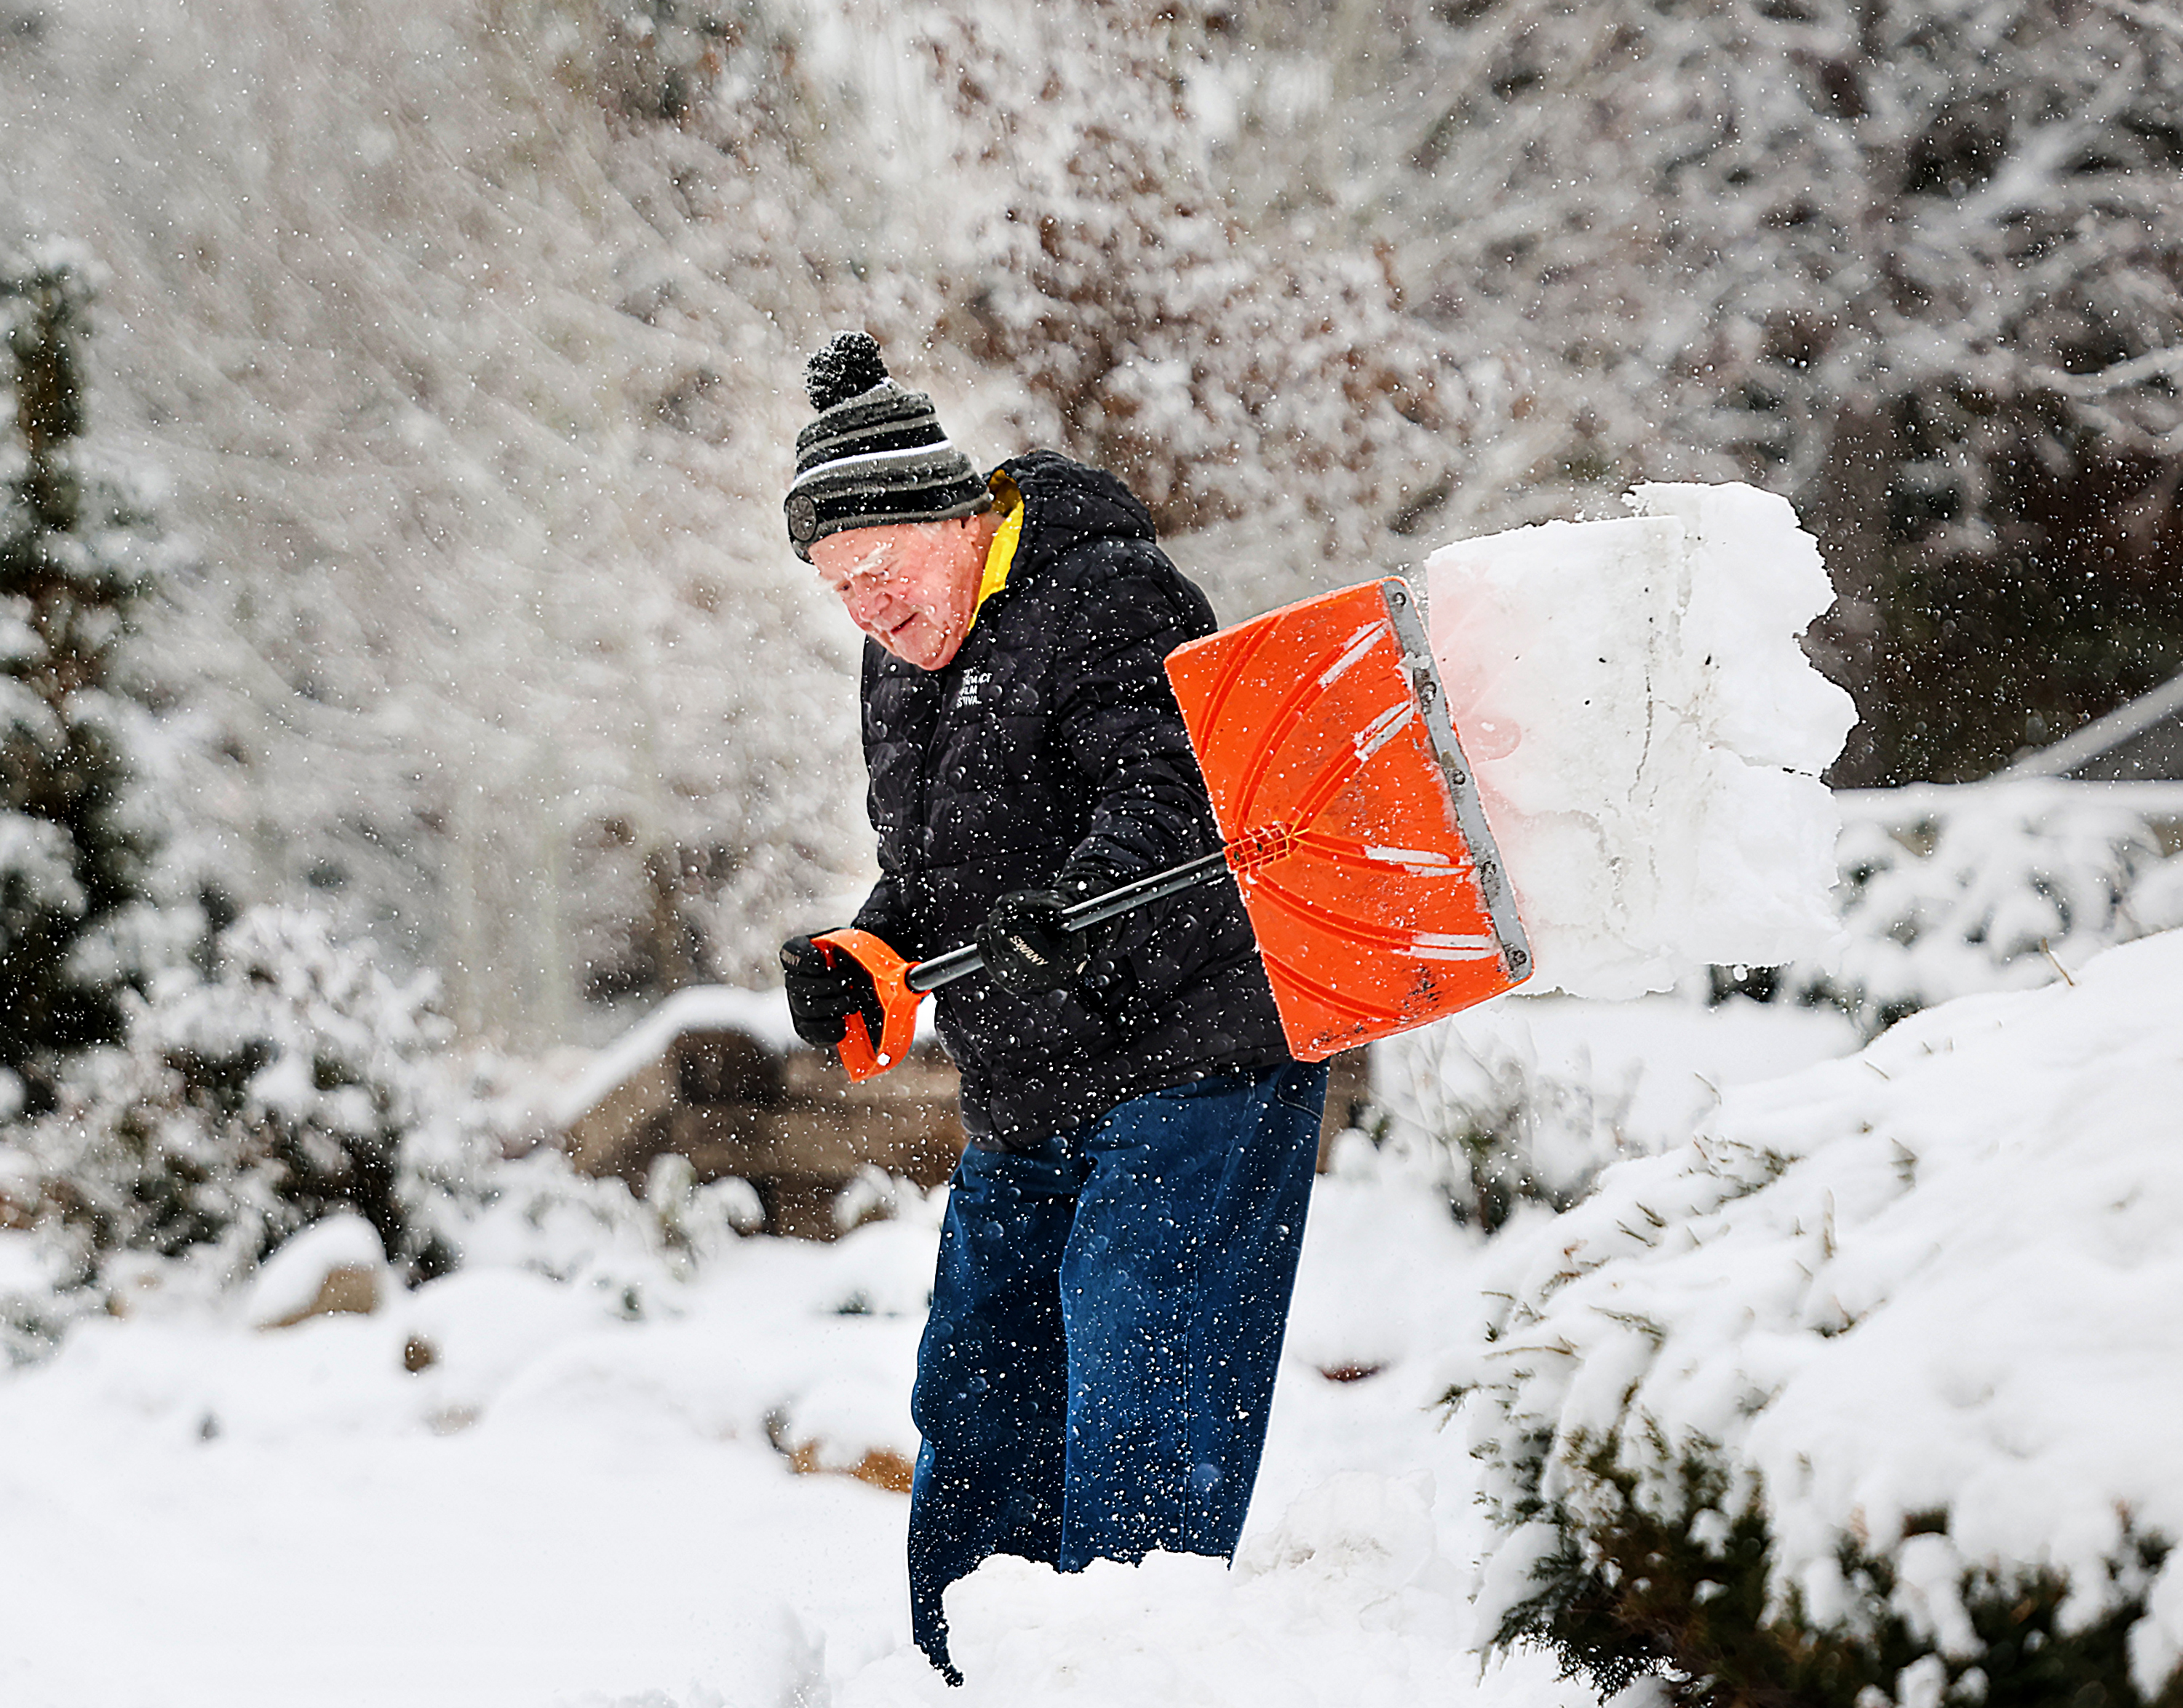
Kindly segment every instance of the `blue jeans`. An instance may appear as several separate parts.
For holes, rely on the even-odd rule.
[[[1259,1074],[1225,1075],[1132,1099],[1094,1124],[1048,1139],[1025,1154],[967,1150],[953,1177],[912,1406],[923,1439],[912,1492],[908,1549],[914,1636],[951,1678],[942,1593],[992,1554],[1006,1553],[1075,1572],[1095,1558],[1135,1561],[1154,1550],[1231,1556],[1257,1474],[1312,1180],[1327,1075],[1324,1065],[1292,1064]]]

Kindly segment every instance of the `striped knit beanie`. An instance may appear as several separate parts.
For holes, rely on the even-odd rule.
[[[927,395],[903,390],[889,376],[875,339],[863,331],[837,333],[826,348],[808,359],[806,387],[818,417],[798,435],[797,471],[785,504],[790,540],[797,554],[808,561],[811,543],[832,533],[869,526],[946,520],[984,511],[992,502],[986,483],[943,433]]]

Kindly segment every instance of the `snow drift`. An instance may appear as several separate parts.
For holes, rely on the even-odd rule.
[[[1504,1535],[1487,1570],[1480,1623],[1489,1629],[1574,1563],[1555,1551],[1640,1509],[1717,1550],[1756,1502],[1769,1538],[1769,1607],[1855,1642],[1892,1618],[1929,1650],[1925,1673],[1961,1683],[1987,1659],[1968,1604],[1975,1592],[2040,1580],[2067,1586],[2054,1624],[2064,1634],[2121,1616],[2135,1686],[2150,1700],[2183,1660],[2183,1562],[2158,1560],[2183,1522],[2183,1262],[2172,1235],[2183,1214],[2174,1126],[2183,1091],[2183,932],[2109,950],[2064,985],[1961,999],[1903,1021],[1856,1057],[1729,1093],[1708,1133],[1676,1151],[1611,1169],[1586,1203],[1491,1249],[1484,1288],[1507,1299],[1497,1327],[1455,1361],[1471,1439],[1493,1464],[1503,1512],[1544,1503]],[[1683,1511],[1693,1460],[1719,1471],[1714,1510]],[[1892,1583],[1844,1565],[1853,1554],[1883,1561]],[[1886,1680],[1899,1696],[1924,1690],[1918,1679]]]

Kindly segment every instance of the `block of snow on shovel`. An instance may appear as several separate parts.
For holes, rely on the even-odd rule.
[[[1671,988],[1692,969],[1711,965],[1774,966],[1823,952],[1840,929],[1832,900],[1841,816],[1822,778],[1856,719],[1849,696],[1812,667],[1799,639],[1835,598],[1817,547],[1785,499],[1744,485],[1647,484],[1628,495],[1628,519],[1537,526],[1442,547],[1427,560],[1433,649],[1539,964],[1530,991],[1614,999]]]

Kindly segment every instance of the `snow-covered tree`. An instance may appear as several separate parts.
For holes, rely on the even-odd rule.
[[[1388,249],[1326,234],[1316,211],[1247,225],[1214,162],[1208,106],[1223,94],[1208,54],[1226,14],[1203,6],[1130,1],[1050,8],[1036,31],[1011,29],[976,11],[933,7],[925,28],[953,108],[962,219],[938,270],[947,336],[1007,375],[1021,395],[1009,418],[1018,432],[1114,470],[1145,498],[1164,529],[1178,531],[1260,517],[1289,530],[1290,569],[1316,580],[1331,558],[1353,578],[1425,511],[1482,425],[1477,382],[1445,340],[1405,312]]]
[[[6,1103],[42,1106],[66,1056],[119,1033],[120,994],[142,971],[137,950],[154,831],[132,764],[132,714],[116,670],[131,609],[150,588],[167,557],[144,483],[86,451],[85,358],[94,272],[87,254],[72,245],[48,241],[20,250],[0,248],[0,325],[6,343],[0,374],[13,406],[0,437],[0,1080],[14,1079]]]
[[[807,593],[780,521],[803,342],[825,322],[807,275],[767,288],[732,249],[708,250],[715,204],[778,230],[799,186],[753,174],[616,94],[603,7],[409,1],[353,14],[247,0],[214,11],[162,9],[120,33],[72,8],[8,48],[0,105],[9,136],[41,139],[0,162],[0,193],[75,208],[114,271],[108,413],[174,473],[178,522],[217,548],[221,570],[181,591],[170,648],[192,664],[176,709],[214,732],[181,782],[236,854],[238,892],[325,906],[410,964],[444,968],[451,1012],[465,1029],[531,1041],[581,1031],[581,998],[766,969],[784,910],[855,880],[849,629]]]
[[[1043,7],[1037,29],[974,0],[397,0],[361,11],[237,0],[148,10],[125,32],[83,4],[0,40],[0,202],[53,209],[114,269],[98,353],[100,426],[171,470],[176,528],[216,546],[218,570],[176,589],[165,654],[181,661],[171,709],[210,737],[175,758],[179,793],[230,853],[237,893],[325,905],[413,965],[439,965],[458,1026],[529,1043],[586,1032],[585,997],[642,996],[694,976],[764,977],[770,943],[858,879],[863,848],[847,684],[855,640],[782,546],[778,502],[802,409],[800,360],[837,325],[869,325],[969,447],[996,456],[1033,438],[1114,466],[1155,503],[1181,560],[1238,616],[1326,577],[1401,566],[1440,540],[1609,504],[1639,476],[1753,477],[1797,498],[1845,579],[1833,658],[1867,700],[1858,776],[1949,768],[2086,714],[2175,663],[2173,450],[2177,55],[2166,11],[2131,0],[1720,0],[1698,6],[1523,0]]]
[[[1325,31],[1336,68],[1289,117],[1295,132],[1353,120],[1345,206],[1393,241],[1412,299],[1458,348],[1513,352],[1525,377],[1519,499],[1547,512],[1612,498],[1633,476],[1747,477],[1791,495],[1823,539],[1846,598],[1830,633],[1836,668],[1860,687],[1867,720],[1841,770],[1849,779],[1977,775],[2023,742],[2052,733],[2183,666],[2175,470],[2183,242],[2183,28],[2167,8],[2107,0],[1727,0],[1704,5],[1479,0],[1460,6],[1394,9],[1377,34]],[[1382,93],[1341,104],[1330,92],[1368,53]],[[1281,11],[1291,43],[1306,26]]]

